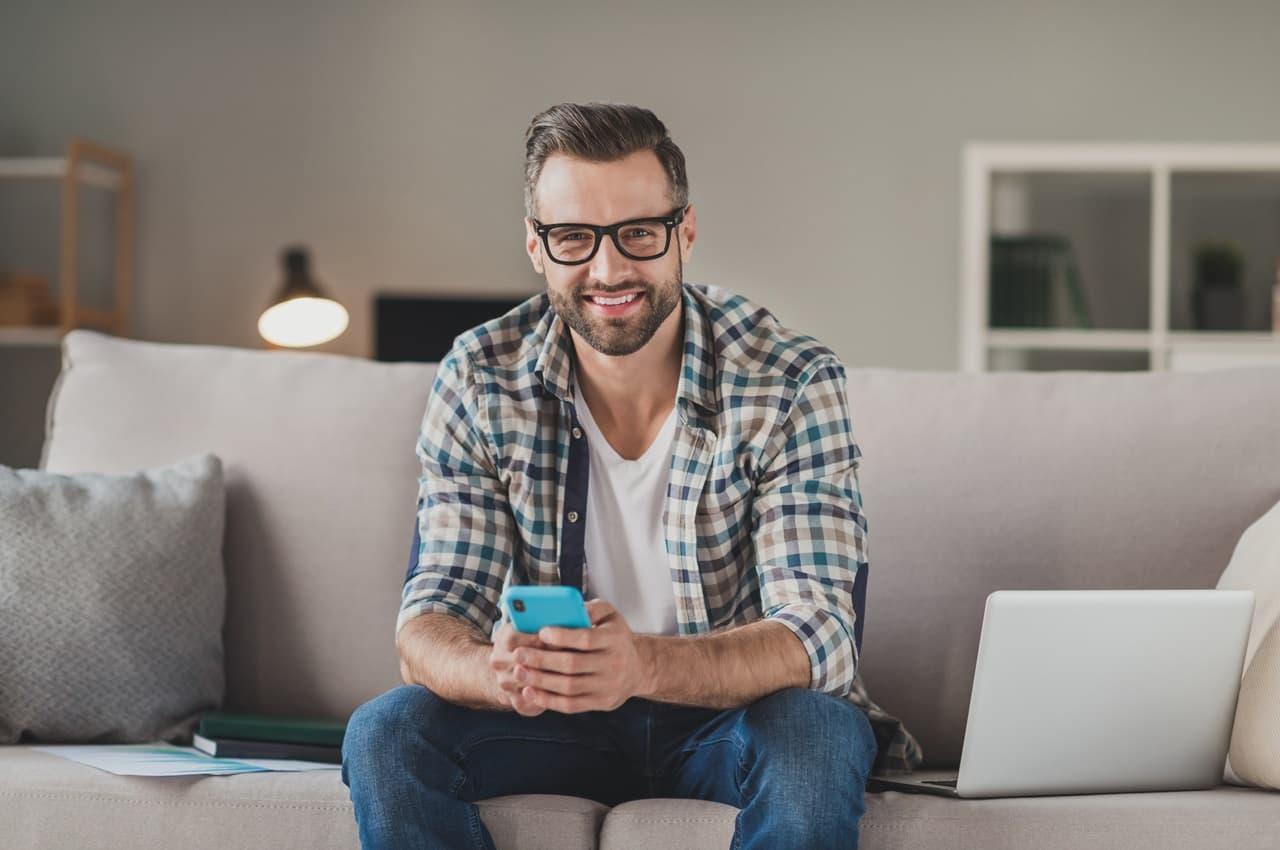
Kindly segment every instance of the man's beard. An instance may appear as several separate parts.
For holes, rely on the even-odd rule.
[[[682,261],[675,279],[654,285],[642,280],[627,281],[617,286],[614,291],[641,289],[644,295],[634,315],[628,315],[620,320],[597,315],[578,290],[566,296],[549,287],[548,292],[552,306],[563,321],[597,351],[608,356],[622,356],[632,354],[647,344],[662,324],[680,303],[682,296]]]

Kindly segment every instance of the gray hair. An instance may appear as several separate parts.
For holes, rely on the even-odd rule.
[[[580,104],[562,103],[551,107],[533,118],[525,134],[526,153],[524,199],[526,216],[534,217],[535,189],[545,161],[552,154],[558,152],[581,159],[597,162],[615,161],[641,150],[653,150],[667,174],[672,207],[683,209],[688,203],[688,183],[684,155],[670,137],[665,126],[652,111],[634,105],[597,103]]]

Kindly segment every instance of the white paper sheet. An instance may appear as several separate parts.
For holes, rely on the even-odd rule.
[[[30,745],[31,749],[42,751],[119,775],[144,776],[217,775],[270,771],[303,771],[327,769],[340,769],[341,765],[318,762],[277,759],[233,759],[212,757],[193,747],[183,747],[162,742],[149,744],[105,745]]]

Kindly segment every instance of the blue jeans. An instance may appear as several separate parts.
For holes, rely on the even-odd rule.
[[[495,796],[531,793],[568,795],[592,799],[610,806],[642,797],[685,798],[722,802],[739,808],[731,849],[792,848],[856,848],[866,780],[877,754],[877,741],[865,713],[845,699],[802,688],[785,688],[738,709],[716,710],[632,698],[615,710],[564,714],[549,710],[536,717],[458,706],[419,685],[401,685],[358,707],[350,718],[342,748],[342,778],[351,793],[362,848],[369,850],[409,848],[495,849],[475,802]]]

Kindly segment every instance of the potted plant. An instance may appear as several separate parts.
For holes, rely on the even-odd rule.
[[[1193,315],[1196,330],[1223,331],[1243,329],[1245,300],[1243,281],[1244,262],[1241,251],[1234,244],[1223,242],[1198,243],[1194,251],[1195,282],[1193,292]]]

